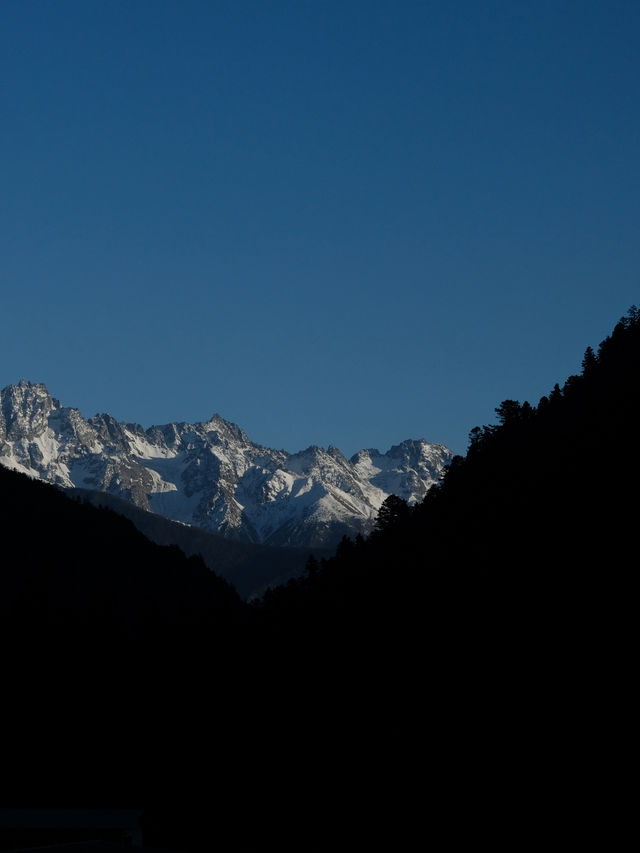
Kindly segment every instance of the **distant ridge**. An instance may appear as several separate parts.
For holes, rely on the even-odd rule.
[[[382,502],[392,493],[413,504],[422,500],[454,455],[443,445],[430,443],[423,439],[403,441],[385,453],[364,449],[348,460],[338,449],[313,446],[294,454],[255,445],[241,429],[215,413],[209,421],[194,424],[174,423],[144,429],[136,424],[120,423],[107,413],[85,419],[77,409],[66,407],[53,397],[44,384],[23,380],[0,391],[0,464],[66,488],[80,488],[107,493],[170,519],[247,543],[308,548],[335,547],[344,534],[370,533]]]

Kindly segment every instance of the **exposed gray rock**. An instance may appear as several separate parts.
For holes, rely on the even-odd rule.
[[[306,547],[334,546],[344,534],[369,533],[382,502],[391,492],[412,503],[421,500],[453,455],[445,446],[421,440],[407,440],[385,452],[364,449],[348,460],[338,449],[313,446],[294,454],[257,445],[237,426],[216,415],[204,423],[176,423],[144,429],[140,425],[120,423],[107,413],[85,419],[77,409],[63,407],[42,384],[23,381],[0,391],[0,463],[61,486],[98,490],[130,501],[137,506],[172,519],[247,542]]]

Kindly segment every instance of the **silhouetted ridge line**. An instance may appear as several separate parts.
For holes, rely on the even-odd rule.
[[[587,348],[580,376],[571,376],[536,405],[506,399],[496,409],[498,424],[472,429],[467,457],[454,457],[440,483],[414,508],[392,496],[382,506],[375,531],[367,538],[344,539],[332,559],[308,564],[306,577],[265,594],[257,614],[284,650],[294,641],[305,648],[305,658],[343,674],[373,742],[390,748],[373,779],[380,790],[370,801],[400,821],[412,799],[410,766],[426,767],[438,821],[449,827],[474,826],[472,837],[515,838],[525,826],[544,835],[558,819],[600,806],[598,780],[619,772],[613,757],[629,737],[629,673],[633,665],[631,627],[635,622],[635,531],[637,527],[640,465],[636,449],[640,426],[640,312],[633,306],[596,351]],[[563,803],[561,814],[552,803]]]

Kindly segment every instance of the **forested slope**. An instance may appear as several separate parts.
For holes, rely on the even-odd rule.
[[[585,353],[582,373],[557,386],[535,406],[507,399],[496,408],[498,425],[473,428],[466,458],[455,457],[438,487],[432,488],[423,502],[412,508],[393,496],[385,502],[374,534],[368,539],[344,540],[334,558],[321,564],[311,563],[311,576],[267,596],[265,609],[327,605],[341,610],[346,597],[363,602],[373,594],[384,612],[384,601],[420,596],[420,606],[430,606],[423,596],[430,591],[454,592],[461,598],[478,594],[491,609],[506,601],[511,592],[521,595],[520,606],[538,599],[550,607],[562,598],[589,594],[598,581],[606,595],[612,576],[630,570],[629,553],[638,510],[637,485],[640,466],[636,447],[640,430],[640,312],[633,307],[595,353],[590,346]]]
[[[603,814],[609,795],[602,780],[619,776],[618,757],[626,752],[630,730],[637,564],[635,542],[638,514],[640,403],[640,312],[633,307],[597,349],[585,351],[582,371],[534,405],[506,400],[495,409],[499,424],[472,429],[467,457],[455,457],[440,485],[413,509],[393,496],[383,506],[376,531],[368,539],[344,540],[332,560],[310,563],[307,577],[266,595],[257,615],[284,649],[293,641],[344,680],[343,696],[349,696],[379,758],[370,797],[369,827],[399,828],[405,820],[444,822],[453,837],[498,840],[542,839],[560,817],[569,839],[577,823],[592,826],[595,814]],[[411,767],[424,769],[420,790],[412,782]]]

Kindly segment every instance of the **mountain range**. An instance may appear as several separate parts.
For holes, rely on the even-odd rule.
[[[337,448],[311,446],[297,454],[271,449],[252,442],[243,430],[215,413],[209,421],[197,423],[171,423],[146,429],[137,424],[119,422],[107,413],[85,419],[78,409],[66,407],[51,395],[44,384],[23,380],[0,391],[0,464],[65,488],[107,493],[166,518],[247,543],[311,548],[334,547],[345,534],[370,533],[381,504],[392,493],[412,504],[420,502],[454,456],[444,445],[430,443],[423,439],[403,441],[383,454],[374,449],[362,450],[348,460]]]

